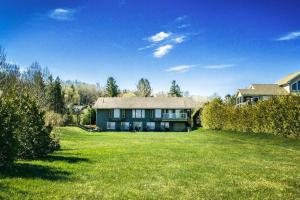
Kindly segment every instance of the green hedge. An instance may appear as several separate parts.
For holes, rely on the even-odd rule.
[[[219,130],[228,130],[244,132],[265,133],[286,136],[300,137],[300,97],[291,95],[287,96],[274,97],[265,101],[260,101],[253,105],[246,105],[239,107],[225,103],[220,99],[215,99],[206,105],[203,110],[201,118],[202,122],[204,128]]]

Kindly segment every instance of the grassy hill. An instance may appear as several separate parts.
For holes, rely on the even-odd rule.
[[[62,149],[41,160],[31,161],[18,161],[13,169],[9,171],[0,171],[0,198],[7,199],[296,199],[300,197],[300,141],[272,136],[201,130],[186,133],[89,133],[75,127],[56,128],[61,134]]]

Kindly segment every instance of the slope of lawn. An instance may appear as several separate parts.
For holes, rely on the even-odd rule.
[[[197,130],[190,133],[89,133],[78,128],[70,127],[55,129],[61,133],[62,149],[52,154],[46,158],[34,161],[18,161],[12,170],[0,172],[0,199],[135,199],[300,199],[300,141],[272,136],[201,130]]]

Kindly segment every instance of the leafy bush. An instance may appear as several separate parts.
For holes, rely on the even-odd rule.
[[[90,108],[92,107],[87,107],[89,108],[84,109],[81,115],[81,123],[82,125],[95,124],[96,120],[96,113],[95,109]]]
[[[18,116],[20,116],[20,122],[18,123],[19,127],[19,132],[17,136],[19,141],[18,157],[23,158],[32,158],[41,157],[46,155],[51,152],[50,146],[51,140],[50,134],[52,130],[52,126],[45,126],[44,117],[44,112],[39,110],[39,108],[35,100],[28,95],[29,94],[24,94],[20,100],[18,112]]]
[[[51,126],[55,127],[56,126],[60,126],[64,125],[64,120],[62,115],[54,112],[55,111],[47,111],[45,114],[45,125],[47,126]]]
[[[216,99],[207,104],[204,108],[202,114],[202,123],[205,128],[220,130],[228,130],[244,132],[266,133],[285,136],[300,137],[300,97],[291,95],[292,96],[283,96],[270,98],[269,100],[264,101],[260,101],[253,105],[247,105],[240,107],[236,107],[232,105],[224,103],[220,99]]]
[[[18,147],[18,143],[16,135],[16,117],[14,113],[15,107],[14,108],[15,103],[15,99],[11,98],[4,98],[0,97],[0,150],[0,167],[4,166],[8,166],[12,164],[17,154]]]
[[[44,156],[59,148],[59,138],[51,133],[52,127],[45,124],[44,118],[45,112],[40,110],[35,99],[30,96],[28,91],[23,91],[23,94],[15,95],[6,95],[0,98],[0,146],[1,144],[0,153],[0,166],[8,166],[17,158],[35,158]]]

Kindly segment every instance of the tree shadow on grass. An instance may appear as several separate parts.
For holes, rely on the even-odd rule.
[[[66,156],[49,155],[47,156],[42,158],[39,160],[51,162],[59,161],[71,163],[88,162],[90,162],[90,160],[86,158]]]
[[[15,163],[14,165],[9,168],[5,169],[0,169],[0,178],[23,178],[36,179],[34,178],[48,180],[52,181],[65,180],[70,179],[67,177],[71,174],[70,173],[66,171],[64,171],[58,168],[54,168],[46,166],[29,164],[25,163]]]

